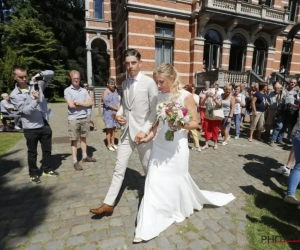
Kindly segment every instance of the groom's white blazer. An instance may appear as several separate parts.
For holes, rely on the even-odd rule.
[[[121,105],[117,115],[125,116],[127,120],[126,124],[122,128],[121,140],[122,140],[128,129],[130,137],[133,141],[138,132],[142,131],[147,134],[149,133],[156,118],[156,111],[157,97],[158,91],[157,86],[153,79],[141,73],[141,76],[134,89],[133,96],[132,100],[129,100],[129,95],[130,79],[126,79],[126,80],[122,82],[123,95]]]
[[[132,96],[132,100],[129,100],[129,88],[132,81],[131,79],[127,79],[122,83],[123,95],[121,105],[117,115],[125,116],[127,120],[126,124],[122,129],[121,139],[117,151],[117,159],[113,175],[112,181],[107,194],[103,203],[113,206],[115,203],[116,198],[120,190],[125,174],[129,159],[134,149],[137,148],[140,160],[146,174],[153,141],[137,145],[133,142],[135,137],[141,130],[147,134],[149,133],[156,118],[156,109],[158,89],[156,84],[153,79],[140,73],[139,77],[138,82],[135,82],[134,90]]]

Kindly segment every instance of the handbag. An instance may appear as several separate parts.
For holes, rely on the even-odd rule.
[[[219,109],[213,109],[213,119],[211,120],[223,120],[224,118],[224,113],[222,108],[217,108]]]
[[[214,102],[213,102],[211,98],[208,98],[208,100],[206,104],[205,118],[209,120],[223,120],[224,118],[224,113],[222,107],[217,107]]]

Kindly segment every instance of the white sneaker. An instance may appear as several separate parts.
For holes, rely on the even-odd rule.
[[[113,151],[115,151],[115,149],[111,146],[106,148],[108,148],[108,150]]]
[[[21,128],[17,126],[15,126],[14,129],[19,130],[21,130]]]
[[[112,147],[116,150],[119,148],[115,145],[112,145]]]
[[[235,139],[239,139],[239,136],[238,135],[233,138]]]
[[[196,148],[198,147],[192,147],[191,149],[192,151],[196,151],[201,152],[201,148],[200,147]]]
[[[284,165],[282,166],[277,169],[270,169],[273,171],[277,173],[289,176],[290,172],[290,169],[288,168]]]
[[[288,196],[285,196],[283,200],[288,203],[298,205],[300,205],[300,201],[294,196],[290,195],[286,195]]]

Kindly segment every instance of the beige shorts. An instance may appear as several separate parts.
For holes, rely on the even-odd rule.
[[[250,130],[255,130],[257,126],[257,130],[262,130],[264,126],[265,121],[265,117],[264,113],[266,112],[257,112],[257,116],[255,116],[253,115],[250,127]]]
[[[272,125],[274,124],[277,111],[276,110],[272,110],[270,108],[267,112],[266,122],[265,120],[266,125]]]
[[[83,119],[73,120],[69,120],[68,122],[68,126],[69,140],[74,141],[72,140],[76,140],[81,137],[87,137],[87,136],[89,132],[89,123],[87,119],[85,118]]]

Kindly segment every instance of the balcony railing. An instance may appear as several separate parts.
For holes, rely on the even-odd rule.
[[[220,87],[224,87],[226,85],[231,83],[240,84],[244,82],[246,82],[249,87],[251,82],[263,82],[264,80],[252,71],[241,72],[237,71],[218,70],[212,71],[196,73],[196,86],[199,87],[203,87],[206,80],[211,82],[209,83],[213,83],[214,81],[218,81]]]
[[[271,20],[284,22],[288,22],[288,11],[284,11],[271,8],[268,7],[264,5],[251,4],[251,3],[244,2],[232,0],[204,0],[205,4],[205,7],[213,9],[222,10],[229,12],[241,14],[241,15],[246,16],[258,17],[259,18]]]

